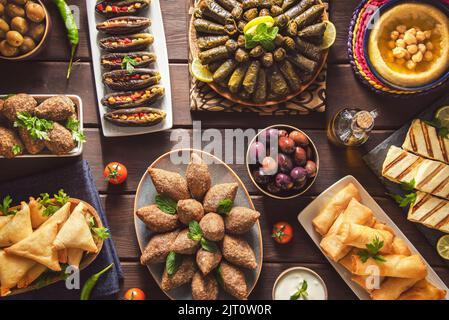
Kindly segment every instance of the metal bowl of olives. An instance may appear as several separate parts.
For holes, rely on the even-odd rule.
[[[49,15],[43,3],[39,0],[0,0],[0,59],[11,60],[15,61],[28,59],[36,55],[42,48],[49,34],[51,24]]]
[[[315,145],[308,135],[299,129],[288,125],[273,125],[262,130],[253,138],[249,145],[246,156],[246,165],[250,178],[257,188],[264,194],[276,199],[291,199],[303,194],[312,186],[316,179],[319,169],[319,156]]]

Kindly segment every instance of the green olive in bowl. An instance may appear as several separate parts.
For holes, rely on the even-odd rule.
[[[12,18],[16,17],[17,16],[25,18],[25,9],[21,7],[14,4],[7,4],[6,8],[6,12],[9,17]]]
[[[36,3],[32,2],[28,2],[25,7],[26,15],[31,21],[37,23],[42,22],[45,18],[45,11],[42,6]]]
[[[27,36],[25,36],[22,44],[19,48],[21,53],[23,54],[27,53],[31,51],[36,47],[36,43],[35,42],[31,37]]]
[[[6,35],[6,39],[9,45],[13,46],[14,47],[19,47],[22,45],[23,41],[24,40],[22,35],[19,32],[15,31],[8,31]]]
[[[0,16],[2,16],[3,15],[5,11],[5,7],[4,4],[0,3]]]
[[[5,20],[0,18],[0,30],[6,33],[7,32],[11,29],[10,28],[8,24]]]
[[[26,4],[29,0],[13,0],[13,2],[19,5],[23,5],[22,6]]]
[[[0,42],[0,54],[6,57],[11,57],[15,56],[19,53],[19,49],[17,47],[11,46],[10,46],[6,40],[4,40]]]
[[[45,24],[34,24],[34,23],[30,25],[29,36],[31,36],[35,41],[39,42],[42,38],[44,34],[45,30]]]
[[[18,32],[22,34],[26,34],[28,32],[29,28],[29,27],[28,23],[26,19],[21,17],[14,17],[11,21],[11,29]]]

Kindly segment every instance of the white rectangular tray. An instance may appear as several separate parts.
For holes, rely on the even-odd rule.
[[[90,41],[92,56],[97,98],[103,134],[106,137],[131,136],[166,130],[172,128],[173,122],[171,90],[168,56],[163,21],[159,0],[152,0],[150,6],[139,15],[147,17],[151,19],[150,33],[154,35],[154,43],[150,47],[150,51],[154,52],[157,56],[157,61],[150,67],[159,71],[161,75],[161,79],[160,83],[165,89],[165,97],[151,106],[160,109],[167,113],[165,120],[156,125],[148,127],[124,127],[118,126],[109,122],[104,119],[104,115],[108,109],[101,104],[101,99],[110,92],[102,83],[102,70],[100,60],[101,55],[105,53],[99,48],[98,39],[110,36],[97,31],[96,26],[97,23],[107,19],[95,12],[96,0],[86,0]]]
[[[78,142],[77,146],[72,151],[67,154],[63,155],[57,155],[51,154],[47,149],[41,153],[35,155],[27,154],[21,155],[14,158],[14,159],[19,158],[51,158],[72,157],[76,157],[82,154],[83,148],[83,144]],[[77,95],[72,95],[67,94],[63,95],[66,96],[72,100],[75,104],[78,118],[80,125],[80,130],[83,131],[83,106],[82,99]],[[54,96],[61,95],[59,94],[30,94],[39,104],[45,100]],[[4,158],[1,155],[0,158]],[[0,97],[4,95],[0,95]]]
[[[369,300],[370,298],[367,292],[351,280],[351,273],[340,264],[333,262],[325,255],[320,246],[322,236],[316,232],[312,224],[312,221],[323,207],[329,202],[332,197],[349,183],[353,183],[359,191],[362,199],[361,203],[369,208],[373,211],[374,215],[379,222],[385,223],[394,230],[395,234],[406,242],[413,254],[420,254],[417,250],[401,231],[358,181],[352,176],[346,176],[331,186],[323,192],[313,201],[298,215],[298,220],[317,246],[322,252],[347,284],[357,296],[360,300]],[[427,278],[431,283],[448,292],[448,288],[427,262],[423,259],[428,269],[428,274]],[[449,299],[448,293],[444,299]]]

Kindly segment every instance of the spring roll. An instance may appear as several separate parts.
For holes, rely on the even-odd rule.
[[[372,290],[371,297],[374,300],[394,300],[398,299],[401,294],[408,290],[416,284],[416,283],[422,279],[416,278],[387,278],[378,290]]]
[[[328,232],[332,225],[340,214],[347,208],[350,201],[354,198],[359,201],[361,201],[360,195],[356,187],[351,183],[337,193],[313,220],[312,222],[315,228],[318,233],[324,236]]]
[[[410,256],[411,254],[411,252],[409,248],[403,239],[396,237],[395,237],[392,244],[392,253],[395,254],[399,255]]]
[[[344,223],[356,223],[362,225],[372,226],[374,222],[373,214],[371,210],[359,202],[355,199],[352,199],[345,211],[337,219],[327,234],[322,240],[320,244],[321,247],[328,257],[335,261],[339,260],[349,253],[352,247],[343,244],[337,233],[340,226]]]
[[[371,275],[373,271],[373,268],[378,268],[378,273],[380,276],[404,278],[424,278],[427,274],[426,266],[419,255],[406,256],[398,255],[387,255],[382,257],[386,260],[383,262],[379,262],[372,258],[368,258],[367,262],[363,262],[358,255],[352,255],[352,266],[351,270],[353,274],[360,275]]]
[[[397,300],[440,300],[444,299],[446,295],[446,291],[436,287],[425,279],[423,279],[416,284],[409,290],[402,294]]]
[[[364,249],[366,248],[366,245],[372,243],[376,238],[383,242],[383,246],[380,250],[381,253],[392,253],[392,246],[394,235],[388,231],[371,228],[366,226],[360,225],[353,223],[345,223],[341,225],[341,226],[337,234],[341,241],[345,245],[352,246],[357,248]]]
[[[386,278],[382,277],[377,277],[377,279],[374,275],[370,276],[352,275],[351,280],[357,284],[369,293],[373,291],[375,288],[379,288],[381,284],[384,280]],[[344,267],[350,272],[351,272],[352,264],[352,255],[353,255],[357,253],[358,249],[351,249],[353,250],[338,262]]]

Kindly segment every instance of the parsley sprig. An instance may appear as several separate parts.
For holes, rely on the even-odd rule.
[[[23,150],[21,145],[17,144],[15,144],[12,148],[13,155],[16,156],[22,153]]]
[[[404,196],[391,194],[392,198],[396,201],[399,206],[403,208],[416,202],[417,196],[416,192],[414,192],[416,183],[415,179],[410,180],[412,181],[406,182],[401,182],[400,187],[401,185],[401,189],[407,192]]]
[[[372,243],[366,244],[366,249],[362,250],[358,252],[358,255],[363,263],[367,262],[367,261],[370,257],[379,262],[384,262],[386,261],[384,257],[378,253],[380,252],[380,251],[384,245],[384,241],[381,241],[377,235],[373,240]]]
[[[128,71],[128,72],[132,72],[137,64],[138,64],[136,60],[132,58],[127,55],[123,58],[121,65],[121,68]]]
[[[33,139],[38,140],[49,140],[48,131],[53,128],[53,122],[45,119],[41,119],[34,116],[27,112],[18,112],[17,115],[17,119],[14,123],[14,127],[26,129],[30,134]]]
[[[42,193],[38,199],[38,201],[45,209],[42,214],[47,217],[52,215],[68,202],[70,198],[65,192],[63,189],[60,189],[57,194],[53,194],[54,200],[49,197],[51,196],[47,193]]]
[[[299,288],[297,292],[290,297],[290,300],[298,300],[302,298],[303,300],[307,300],[308,296],[308,291],[307,293],[308,285],[308,284],[306,280],[305,280],[297,287]]]
[[[270,27],[265,23],[260,23],[256,28],[255,33],[245,33],[245,49],[251,49],[255,47],[260,44],[265,49],[269,51],[273,50],[275,48],[274,41],[280,29],[276,26]]]
[[[12,202],[12,199],[10,195],[7,195],[0,204],[0,212],[4,214],[2,215],[14,215],[18,212],[15,210],[10,210],[10,206]]]
[[[156,196],[155,200],[156,204],[160,210],[168,214],[174,215],[176,213],[176,209],[177,205],[176,201],[172,199],[169,197],[161,195],[156,195]]]
[[[92,233],[96,236],[103,240],[105,240],[109,238],[110,237],[110,233],[108,228],[104,227],[98,227],[96,226],[96,222],[93,216],[92,215],[88,215],[86,218],[87,221]]]
[[[83,132],[80,128],[80,123],[78,119],[72,117],[68,119],[66,123],[66,127],[70,130],[71,130],[73,139],[77,142],[80,143],[84,143],[86,142],[86,138],[84,133]]]
[[[230,199],[224,199],[220,201],[217,208],[217,213],[223,216],[227,216],[231,210],[233,205],[233,201]]]
[[[434,119],[430,121],[426,120],[423,120],[424,123],[433,127],[437,130],[438,135],[444,138],[448,138],[449,132],[449,128],[443,126],[440,120],[436,118],[434,118]]]
[[[201,245],[202,248],[207,251],[213,253],[217,252],[218,248],[217,244],[204,238],[202,230],[198,222],[194,220],[189,223],[189,229],[188,238],[194,241],[199,241]]]

